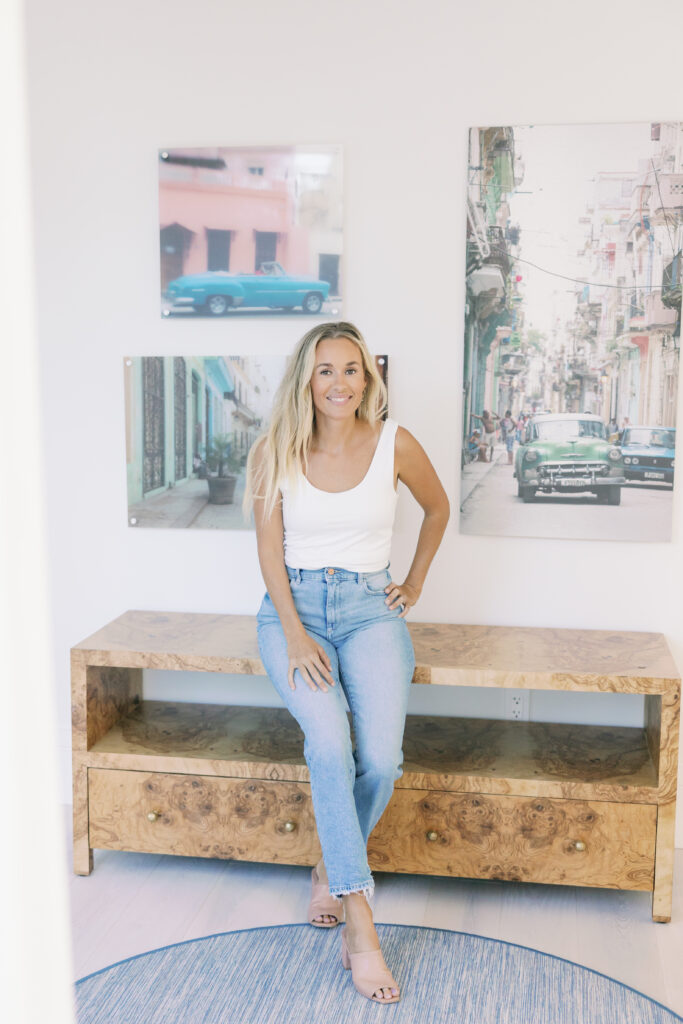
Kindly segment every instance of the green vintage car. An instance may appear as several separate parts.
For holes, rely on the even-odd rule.
[[[537,492],[565,494],[581,492],[593,492],[599,500],[612,505],[620,505],[622,485],[625,481],[623,458],[620,449],[608,441],[607,427],[601,418],[590,413],[537,414],[529,420],[515,459],[514,476],[517,481],[517,495],[525,502],[533,501]]]

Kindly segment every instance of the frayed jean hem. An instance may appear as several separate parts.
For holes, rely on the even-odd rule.
[[[341,897],[347,895],[354,893],[363,893],[368,901],[373,896],[374,890],[374,881],[371,877],[370,882],[334,888],[330,885],[330,894],[336,899],[341,900]]]

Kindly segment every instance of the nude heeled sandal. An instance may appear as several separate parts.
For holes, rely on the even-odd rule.
[[[400,1001],[400,994],[389,998],[378,998],[373,994],[382,988],[399,988],[386,964],[381,949],[356,953],[351,953],[347,948],[345,928],[342,932],[342,948],[341,955],[344,968],[351,969],[353,984],[360,994],[374,1001],[384,1004],[394,1003]]]
[[[311,925],[322,928],[334,928],[343,920],[343,903],[330,895],[329,888],[326,883],[321,883],[317,874],[316,867],[313,867],[311,875],[312,885],[312,894],[308,910],[308,920]],[[315,921],[315,917],[325,914],[337,918],[334,922]]]

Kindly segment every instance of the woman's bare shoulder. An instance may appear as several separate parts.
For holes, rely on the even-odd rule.
[[[422,467],[429,463],[428,457],[423,447],[413,434],[407,428],[397,425],[395,441],[395,463],[400,477],[403,478],[407,471]]]
[[[404,427],[397,423],[395,442],[397,452],[406,451],[410,450],[414,446],[419,444],[412,433]]]
[[[398,477],[408,488],[425,511],[448,509],[448,499],[436,472],[425,450],[411,432],[399,425],[396,432],[396,450],[395,467]]]

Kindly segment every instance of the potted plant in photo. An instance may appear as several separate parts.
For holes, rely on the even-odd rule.
[[[211,440],[207,448],[206,461],[209,471],[207,478],[209,490],[209,502],[215,504],[232,504],[237,479],[237,475],[242,465],[242,457],[234,449],[232,436],[227,434],[217,434]]]

